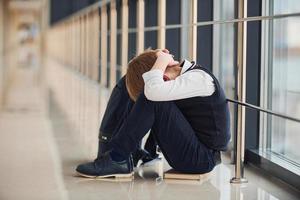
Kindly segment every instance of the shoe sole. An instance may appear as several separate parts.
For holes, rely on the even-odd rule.
[[[111,178],[115,177],[113,178],[133,178],[134,172],[126,174],[114,174],[99,176],[94,176],[83,174],[79,172],[77,172],[77,174],[83,177],[97,179]]]

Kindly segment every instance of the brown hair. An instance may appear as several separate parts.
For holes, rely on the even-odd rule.
[[[144,88],[144,82],[142,76],[144,72],[150,71],[155,62],[157,57],[156,55],[156,51],[154,50],[146,50],[146,51],[139,55],[134,58],[129,62],[126,75],[126,87],[130,97],[133,101],[136,101],[139,95],[142,91]]]

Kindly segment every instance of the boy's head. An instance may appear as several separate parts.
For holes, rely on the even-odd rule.
[[[157,58],[157,50],[146,50],[146,51],[139,55],[134,58],[129,62],[126,75],[126,87],[130,97],[133,101],[137,100],[138,96],[142,91],[144,87],[144,81],[142,77],[143,73],[150,71],[155,62]]]

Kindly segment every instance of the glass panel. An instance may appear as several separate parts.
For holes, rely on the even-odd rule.
[[[156,0],[145,0],[145,27],[157,26],[158,16],[158,1]],[[152,49],[156,49],[157,47],[157,31],[146,31],[144,34],[144,49],[150,48]]]
[[[145,27],[157,26],[158,16],[158,11],[157,13],[158,8],[158,4],[157,0],[145,0]]]
[[[235,53],[235,24],[232,23],[228,24],[218,24],[213,26],[213,32],[214,36],[213,43],[213,73],[217,76],[220,83],[224,88],[226,93],[229,98],[234,98],[235,96]]]
[[[179,59],[180,57],[180,29],[167,29],[166,32],[166,48],[171,52],[169,53],[173,54],[175,59]]]
[[[235,64],[236,66],[235,59],[236,59],[235,54],[235,24],[230,23],[228,24],[219,24],[213,25],[213,54],[212,65],[213,73],[218,79],[220,83],[226,94],[227,98],[235,99]],[[233,104],[229,104],[230,109],[231,121],[231,132],[233,135],[235,121],[235,108]],[[233,136],[231,137],[233,140]]]
[[[211,70],[212,68],[212,62],[213,60],[212,55],[213,49],[212,51],[213,45],[212,47],[213,35],[213,25],[207,25],[205,26],[198,26],[197,29],[197,58],[196,62],[206,68]]]
[[[268,67],[269,74],[268,72],[269,79],[268,83],[269,103],[269,108],[275,111],[288,115],[300,118],[300,81],[299,77],[300,69],[300,40],[299,36],[300,32],[300,17],[294,18],[275,19],[277,20],[270,21],[270,27],[269,42],[271,47]],[[271,150],[273,152],[300,164],[300,153],[297,148],[300,144],[300,136],[299,132],[300,128],[300,124],[279,118],[269,117],[268,132],[268,146]]]
[[[236,66],[235,58],[236,60],[235,51],[235,24],[231,23],[227,24],[219,24],[213,25],[213,49],[212,69],[214,74],[218,79],[226,94],[227,98],[235,99],[235,64]],[[234,19],[235,15],[235,0],[230,0],[226,1],[214,1],[213,20],[223,20]],[[229,104],[230,108],[231,122],[231,133],[233,133],[235,121],[235,108],[233,104]],[[231,138],[233,139],[233,135]]]
[[[215,0],[213,6],[214,4],[213,11],[213,16],[214,20],[225,20],[234,19],[235,17],[235,0],[229,0],[223,1]]]
[[[232,22],[229,24],[224,24],[214,25],[213,28],[213,71],[218,78],[220,82],[224,88],[226,93],[229,98],[235,98],[235,82],[234,78],[235,76],[234,69],[235,63],[234,58],[235,58],[234,54],[235,26]],[[221,20],[234,18],[235,12],[234,14],[235,8],[235,0],[229,0],[225,2],[223,1],[214,1],[214,20]]]
[[[117,28],[118,30],[121,29],[121,22],[122,16],[121,18],[122,14],[121,10],[122,8],[122,2],[121,0],[117,0],[116,3],[117,18]]]
[[[274,15],[279,14],[289,14],[293,13],[300,12],[300,4],[299,0],[283,0],[285,1],[279,0],[271,0],[271,4],[272,2],[273,4],[274,5],[270,4],[273,8],[274,14]]]
[[[138,34],[134,33],[129,33],[128,38],[128,61],[130,61],[135,55],[136,57],[136,35]]]
[[[121,77],[121,34],[117,34],[117,50],[116,48],[117,54],[117,63],[116,70],[117,68],[116,75],[116,80],[118,81]]]
[[[180,24],[180,10],[181,4],[180,0],[166,0],[166,24]]]
[[[137,11],[137,7],[136,3],[137,4],[136,0],[130,0],[128,1],[129,15],[129,20],[128,18],[129,22],[128,20],[129,25],[128,23],[129,28],[135,28],[136,26],[136,17]]]
[[[147,31],[146,33],[145,31],[144,40],[145,40],[144,47],[146,50],[147,48],[156,49],[157,47],[157,31]]]
[[[121,69],[122,68],[121,64],[121,60],[122,52],[121,53],[122,45],[122,37],[121,33],[122,27],[122,2],[123,1],[119,0],[117,2],[116,0],[117,17],[117,30],[119,30],[119,32],[117,34],[117,50],[116,48],[117,53],[116,64],[117,62],[116,71],[116,81],[118,82],[121,78],[122,74]]]

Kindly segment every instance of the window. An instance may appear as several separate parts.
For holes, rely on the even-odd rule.
[[[299,37],[300,31],[300,17],[288,17],[263,21],[262,35],[263,39],[262,44],[264,51],[262,55],[262,95],[261,101],[263,105],[271,110],[295,117],[300,118],[300,81],[299,77],[300,69],[300,41]],[[265,151],[300,168],[300,154],[299,150],[300,142],[300,124],[292,121],[272,116],[268,116],[262,115],[261,126],[261,142],[260,147]],[[290,14],[294,12],[299,12],[300,2],[295,0],[282,1],[274,0],[265,5],[265,14],[273,15],[280,14]]]
[[[167,29],[166,32],[166,48],[173,54],[176,59],[179,59],[180,57],[180,28],[173,28],[171,29]],[[181,4],[180,0],[166,0],[166,24],[167,26],[173,24],[180,24],[180,18],[181,12],[180,8]]]
[[[235,23],[228,23],[224,24],[213,24],[213,37],[212,66],[212,70],[214,74],[218,79],[225,92],[227,97],[231,99],[236,99],[236,95],[235,92],[236,88],[235,76],[236,60],[235,51]],[[225,2],[223,1],[214,1],[213,19],[214,21],[221,20],[234,19],[235,15],[235,0],[230,0]],[[233,133],[235,129],[234,127],[235,117],[235,109],[233,104],[229,104],[230,108],[231,120],[231,132]],[[201,40],[201,37],[198,39]]]
[[[158,16],[157,12],[158,8],[158,4],[157,0],[145,0],[145,27],[150,27],[157,26]],[[156,49],[157,47],[157,30],[153,30],[151,31],[145,31],[144,44],[144,48],[147,49],[147,48]]]
[[[135,0],[130,0],[128,1],[129,13],[129,28],[135,28],[137,27],[136,20],[137,9],[137,5]],[[137,35],[135,30],[134,32],[129,32],[128,39],[128,60],[131,60],[136,54],[136,39]]]
[[[122,40],[121,29],[121,19],[122,15],[121,8],[122,4],[121,1],[116,1],[117,21],[117,31],[116,52],[117,50],[116,55],[117,53],[116,58],[116,81],[118,82],[122,75],[121,69],[122,71],[121,60],[121,45]]]

